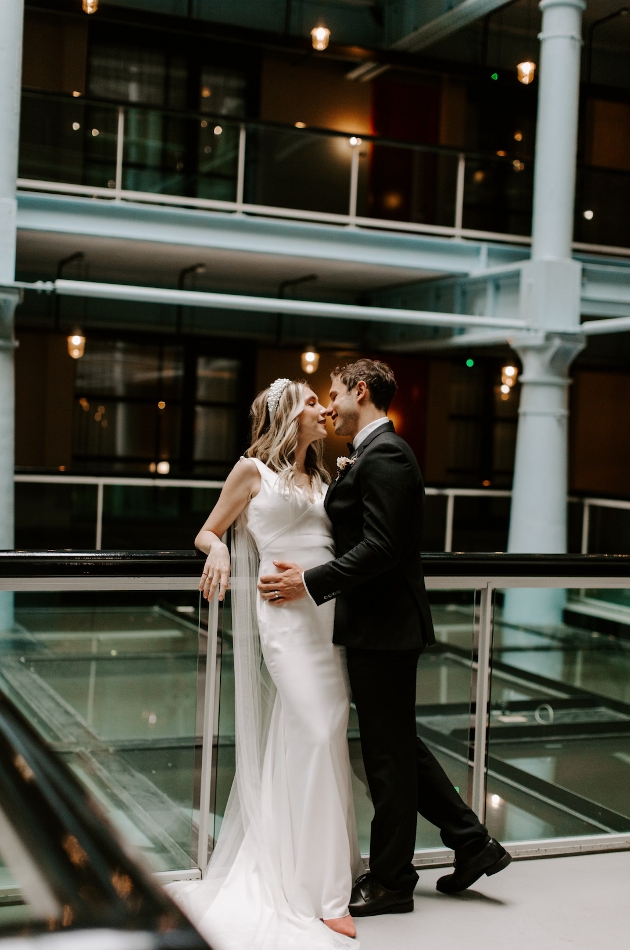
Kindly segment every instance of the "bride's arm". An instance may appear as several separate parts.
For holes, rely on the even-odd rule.
[[[254,460],[241,458],[234,467],[227,478],[217,503],[195,539],[195,546],[207,556],[200,582],[199,589],[208,601],[212,600],[219,586],[219,600],[223,600],[227,589],[230,570],[230,559],[228,547],[220,540],[225,533],[260,489],[260,476]]]

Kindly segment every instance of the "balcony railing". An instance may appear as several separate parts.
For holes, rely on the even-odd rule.
[[[517,152],[478,153],[439,146],[419,145],[367,135],[352,135],[325,129],[296,127],[205,113],[180,113],[143,106],[25,91],[22,100],[22,124],[18,187],[22,189],[92,197],[116,202],[129,201],[332,224],[354,228],[375,228],[456,238],[474,238],[529,245],[533,178],[532,158]],[[586,167],[579,169],[574,249],[630,255],[630,174]]]
[[[141,849],[163,880],[199,877],[220,825],[234,769],[234,729],[231,609],[229,598],[221,608],[200,605],[197,588],[202,559],[189,552],[0,552],[0,688],[8,694],[102,804],[126,841]],[[630,705],[627,686],[630,673],[630,556],[443,555],[426,555],[424,565],[438,643],[421,658],[418,671],[417,731],[439,758],[457,788],[516,857],[630,848]],[[363,772],[356,715],[352,709],[348,731],[361,844],[366,852],[372,808]],[[430,825],[418,823],[417,865],[447,864],[452,858]],[[541,593],[547,599],[551,590],[561,608],[556,624],[541,623],[536,615]],[[510,592],[526,590],[519,619],[511,619]]]
[[[216,502],[224,481],[215,480],[21,473],[15,475],[16,495],[16,544],[30,549],[36,545],[53,548],[103,549],[147,547],[150,543],[164,547],[190,547],[199,528]],[[504,551],[507,546],[511,491],[487,488],[444,488],[427,486],[424,547],[429,551]],[[630,501],[586,496],[569,498],[570,550],[583,553],[630,553]]]

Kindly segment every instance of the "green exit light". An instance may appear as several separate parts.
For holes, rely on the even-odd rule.
[[[474,360],[469,358],[469,359],[466,360],[466,366],[470,368],[474,366]]]
[[[491,79],[496,81],[499,78],[498,73],[494,72],[496,73],[491,74]]]

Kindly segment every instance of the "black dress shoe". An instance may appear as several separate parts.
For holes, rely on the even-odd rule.
[[[512,857],[502,846],[499,842],[491,838],[479,853],[468,858],[455,858],[454,867],[454,873],[440,878],[437,882],[436,888],[443,893],[450,894],[461,892],[470,886],[485,874],[489,876],[497,873],[507,867],[512,862]]]
[[[388,890],[373,879],[371,874],[367,873],[358,878],[353,888],[348,912],[354,917],[362,917],[410,912],[414,910],[413,890],[398,891]]]

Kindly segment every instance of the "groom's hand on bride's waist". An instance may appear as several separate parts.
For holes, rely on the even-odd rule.
[[[280,573],[262,576],[258,584],[258,588],[263,598],[273,605],[280,606],[290,601],[295,601],[308,595],[303,579],[303,568],[294,563],[274,561],[274,565]]]

